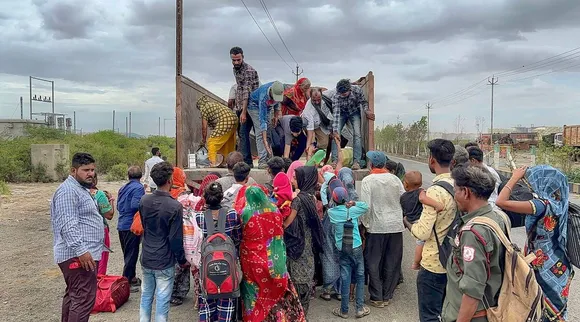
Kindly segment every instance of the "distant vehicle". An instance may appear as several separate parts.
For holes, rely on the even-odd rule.
[[[572,161],[580,162],[580,125],[563,125],[563,131],[558,133],[554,133],[547,135],[542,138],[545,143],[558,147],[568,146],[574,148],[570,156]]]

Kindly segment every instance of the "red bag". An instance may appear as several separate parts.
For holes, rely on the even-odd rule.
[[[127,278],[122,276],[97,275],[97,294],[94,307],[91,313],[106,312],[114,312],[126,302],[127,302],[130,295],[130,286]]]

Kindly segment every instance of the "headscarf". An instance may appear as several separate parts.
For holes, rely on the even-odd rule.
[[[338,173],[338,177],[342,182],[348,192],[349,200],[356,201],[358,200],[358,195],[356,191],[355,184],[355,182],[353,172],[350,168],[341,168]]]
[[[323,241],[323,237],[321,223],[317,213],[314,197],[318,181],[318,174],[316,168],[317,167],[306,166],[296,169],[296,176],[298,188],[300,191],[297,196],[299,199],[306,215],[306,225],[312,229],[312,238],[315,250],[322,252]]]
[[[175,200],[180,195],[185,192],[186,192],[186,177],[185,173],[182,169],[178,167],[174,167],[173,170],[173,174],[172,178],[173,180],[173,184],[170,190],[171,197],[172,196]]]
[[[569,200],[569,190],[567,177],[562,172],[557,169],[547,165],[541,165],[529,168],[526,172],[526,178],[532,189],[538,196],[541,199],[549,201],[549,209],[559,218],[558,222],[559,236],[559,242],[561,249],[566,249],[568,212]],[[559,198],[555,197],[558,193]]]
[[[273,180],[273,197],[276,205],[285,218],[290,214],[291,210],[290,205],[293,198],[293,193],[291,184],[286,174],[282,173],[278,173]]]
[[[329,194],[328,189],[328,185],[330,181],[336,175],[332,172],[323,172],[322,176],[324,180],[324,181],[321,186],[320,195],[323,205],[328,205],[329,202],[328,197]]]
[[[304,166],[304,163],[301,161],[297,160],[297,161],[292,162],[288,169],[286,174],[289,180],[292,181],[293,177],[294,179],[295,170],[300,167]]]
[[[246,188],[244,194],[246,202],[246,205],[243,209],[241,218],[244,223],[248,221],[255,213],[276,212],[278,211],[261,188],[257,186],[251,186]]]
[[[247,189],[251,186],[243,185],[240,189],[232,206],[233,210],[234,208],[237,214],[242,214],[243,211],[247,204],[246,197],[246,193]],[[256,184],[255,184],[250,187],[256,187],[262,190],[266,195],[267,197],[268,193],[268,190],[264,187],[260,185]]]
[[[303,92],[301,88],[302,85],[307,82],[310,83],[309,78],[300,78],[295,85],[291,87],[284,91],[284,96],[291,100],[299,111],[300,113],[305,108],[307,101],[306,93]]]
[[[197,203],[195,207],[195,211],[201,211],[205,205],[205,200],[203,197],[203,193],[206,187],[211,183],[219,179],[218,175],[214,173],[210,173],[203,179],[198,191],[198,196],[202,197],[202,199]]]

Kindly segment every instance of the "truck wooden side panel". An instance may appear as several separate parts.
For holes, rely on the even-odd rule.
[[[567,146],[580,147],[580,125],[572,125],[568,126],[566,124],[563,129],[563,131],[564,145]]]

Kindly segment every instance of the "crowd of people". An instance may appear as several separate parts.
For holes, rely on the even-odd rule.
[[[218,162],[217,154],[226,156],[235,149],[237,137],[239,151],[243,154],[245,163],[253,167],[250,133],[254,131],[259,168],[266,169],[268,160],[274,156],[289,158],[294,161],[299,160],[304,154],[309,160],[317,149],[332,150],[332,161],[336,164],[338,156],[334,137],[339,138],[342,145],[346,145],[346,139],[340,137],[343,129],[348,123],[352,130],[353,160],[352,169],[356,170],[364,166],[361,133],[361,114],[374,121],[375,116],[370,110],[362,89],[357,83],[344,79],[338,81],[336,87],[329,90],[318,87],[312,87],[309,79],[300,77],[295,84],[284,84],[278,81],[261,84],[257,71],[245,61],[244,52],[240,47],[233,47],[230,51],[230,56],[233,66],[233,72],[236,82],[231,88],[227,106],[211,100],[206,96],[199,98],[196,105],[201,112],[202,122],[202,143],[208,148],[208,157],[212,166],[225,166],[225,158]],[[209,138],[207,138],[208,127],[213,129]]]
[[[423,190],[421,172],[408,171],[401,180],[395,175],[397,164],[378,151],[367,151],[370,172],[361,182],[360,195],[356,192],[353,169],[342,167],[342,152],[338,143],[337,167],[308,165],[300,161],[287,162],[278,156],[267,161],[271,182],[260,186],[251,177],[251,169],[240,152],[230,152],[227,157],[228,175],[209,174],[197,189],[188,189],[184,171],[163,160],[157,147],[152,150],[154,156],[145,163],[146,179],[137,165],[128,169],[129,182],[120,189],[117,202],[118,220],[117,227],[125,262],[123,274],[131,284],[131,292],[141,292],[140,321],[150,321],[154,297],[156,301],[155,321],[166,321],[172,305],[180,305],[189,292],[191,280],[200,321],[306,321],[311,301],[320,285],[319,297],[327,301],[338,300],[341,304],[329,313],[340,318],[348,318],[351,304],[357,318],[370,315],[372,306],[380,315],[380,309],[389,305],[402,278],[403,234],[406,227],[417,240],[412,269],[418,269],[417,284],[419,321],[488,321],[487,309],[497,306],[503,278],[505,249],[497,236],[485,226],[470,224],[474,218],[489,218],[507,233],[511,224],[501,209],[525,215],[528,235],[526,253],[536,255],[532,265],[536,279],[544,294],[544,321],[566,321],[569,289],[574,273],[566,252],[568,189],[566,176],[550,166],[516,169],[500,192],[495,170],[482,163],[482,149],[471,145],[466,149],[443,139],[429,141],[429,169],[436,175],[431,186]],[[94,158],[85,152],[73,155],[71,175],[56,190],[50,207],[54,237],[54,259],[61,269],[67,286],[62,305],[62,321],[87,321],[94,304],[97,290],[97,274],[107,274],[107,255],[110,248],[108,221],[113,218],[115,197],[97,187]],[[201,247],[187,248],[184,233],[187,218],[192,219],[202,241],[213,235],[216,223],[236,246],[235,259],[241,267],[240,295],[227,298],[209,298],[201,280]],[[510,194],[522,177],[527,180],[535,193],[534,199],[527,201],[510,200]],[[449,258],[442,259],[441,244],[452,228],[458,232]],[[140,247],[142,280],[136,277],[136,266]],[[132,227],[138,219],[142,226],[142,234],[136,233]],[[365,284],[370,296],[365,302]]]

